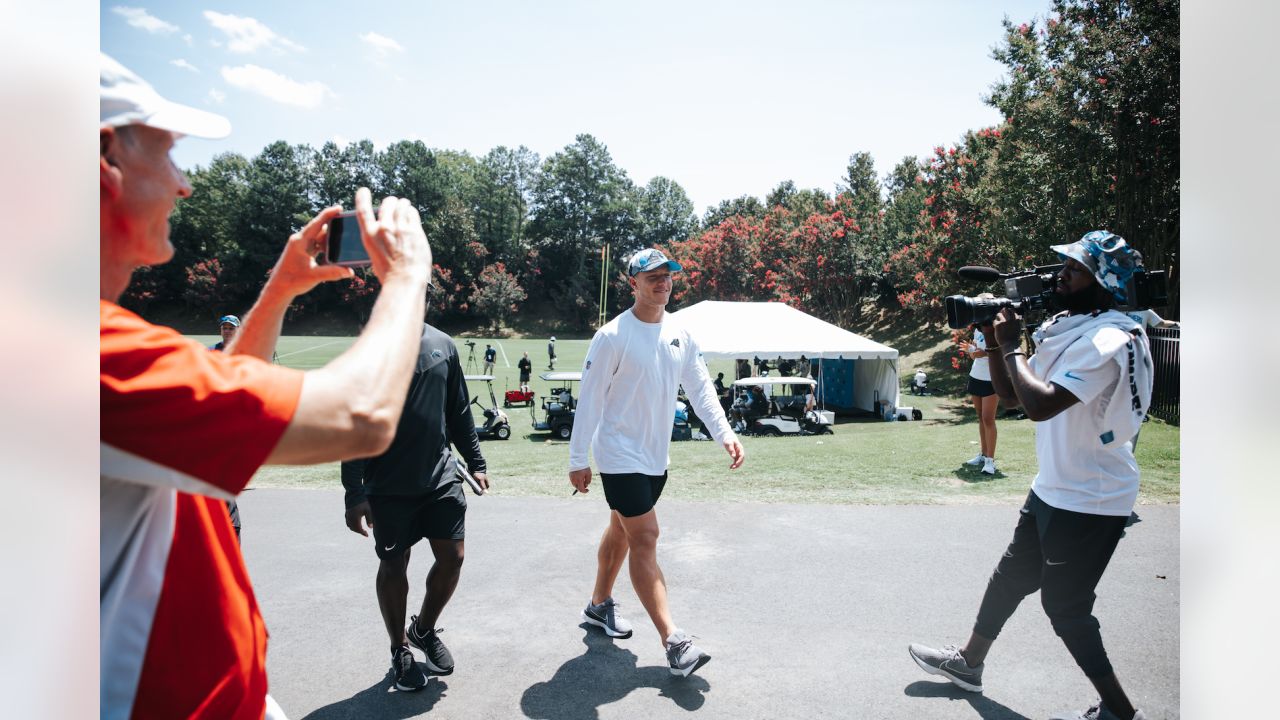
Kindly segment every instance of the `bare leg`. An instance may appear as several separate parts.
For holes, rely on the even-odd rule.
[[[989,651],[993,641],[976,633],[971,633],[969,640],[961,650],[961,653],[970,667],[975,667],[983,662]]]
[[[993,395],[981,398],[981,406],[979,410],[980,432],[982,439],[983,454],[987,457],[994,459],[995,454],[997,434],[996,423],[996,411],[998,403],[998,395]]]
[[[388,560],[381,560],[376,579],[376,590],[380,609],[392,648],[408,643],[405,633],[406,611],[408,589],[407,568],[411,552],[407,548],[399,558]]]
[[[970,398],[975,410],[979,423],[980,447],[980,454],[986,456],[987,444],[987,430],[982,420],[982,398],[971,394]]]
[[[626,533],[629,549],[629,569],[633,587],[660,635],[665,649],[665,641],[676,629],[669,612],[665,580],[656,558],[656,548],[659,532],[656,511],[652,510],[634,518],[621,517],[620,521]]]
[[[1101,700],[1108,710],[1114,713],[1119,717],[1127,720],[1132,717],[1136,711],[1129,699],[1121,687],[1114,673],[1094,678],[1089,678],[1099,694]]]
[[[434,629],[441,613],[457,587],[464,558],[464,540],[429,539],[435,561],[426,578],[426,591],[417,622],[417,631],[424,632]]]
[[[592,604],[599,604],[612,595],[614,584],[628,553],[628,542],[626,533],[623,527],[621,515],[615,511],[610,511],[610,521],[602,536],[598,551],[598,564],[597,575],[591,599]]]

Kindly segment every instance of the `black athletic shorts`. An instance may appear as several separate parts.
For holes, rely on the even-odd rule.
[[[971,376],[968,378],[967,391],[969,395],[984,398],[995,394],[994,386],[991,381],[978,379]]]
[[[376,551],[379,559],[395,559],[422,538],[435,539],[463,540],[466,501],[461,482],[452,482],[433,492],[417,496],[371,495],[367,497],[371,507]]]
[[[655,476],[638,473],[612,474],[600,473],[606,500],[610,508],[618,512],[625,517],[636,517],[651,511],[661,495],[667,479],[667,472],[660,476]]]

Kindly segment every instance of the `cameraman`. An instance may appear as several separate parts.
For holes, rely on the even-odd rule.
[[[1091,231],[1073,244],[1052,246],[1065,263],[1055,289],[1063,311],[1049,319],[1033,334],[1038,349],[1029,359],[1020,348],[1021,319],[1006,307],[983,332],[994,341],[988,348],[992,381],[1003,404],[1021,408],[1035,422],[1039,469],[1019,517],[1012,540],[989,580],[970,639],[962,648],[951,644],[939,650],[912,643],[909,649],[914,660],[926,671],[946,677],[965,690],[980,692],[983,661],[997,635],[1024,597],[1040,589],[1041,601],[1055,631],[1100,695],[1100,702],[1084,712],[1055,717],[1092,720],[1143,718],[1122,690],[1106,654],[1092,609],[1095,589],[1117,545],[1138,493],[1139,473],[1130,442],[1147,412],[1152,390],[1152,364],[1145,330],[1114,307],[1125,299],[1125,284],[1141,266],[1141,255],[1108,231]]]

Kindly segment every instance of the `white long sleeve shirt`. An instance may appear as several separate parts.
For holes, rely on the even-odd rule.
[[[643,323],[628,309],[598,330],[593,338],[584,363],[581,387],[570,444],[569,471],[590,467],[587,454],[590,447],[599,473],[639,473],[662,476],[669,463],[669,448],[678,386],[683,385],[696,413],[720,444],[736,438],[720,405],[710,377],[691,335],[665,312],[660,323]]]

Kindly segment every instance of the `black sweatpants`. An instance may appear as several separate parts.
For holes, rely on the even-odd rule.
[[[1102,643],[1098,621],[1092,614],[1096,588],[1122,535],[1127,517],[1086,514],[1054,508],[1043,502],[1034,492],[1030,492],[1020,514],[1013,538],[991,577],[980,607],[974,629],[978,635],[994,640],[1024,597],[1039,589],[1043,607],[1054,629],[1086,676],[1093,678],[1112,674],[1112,668]]]

